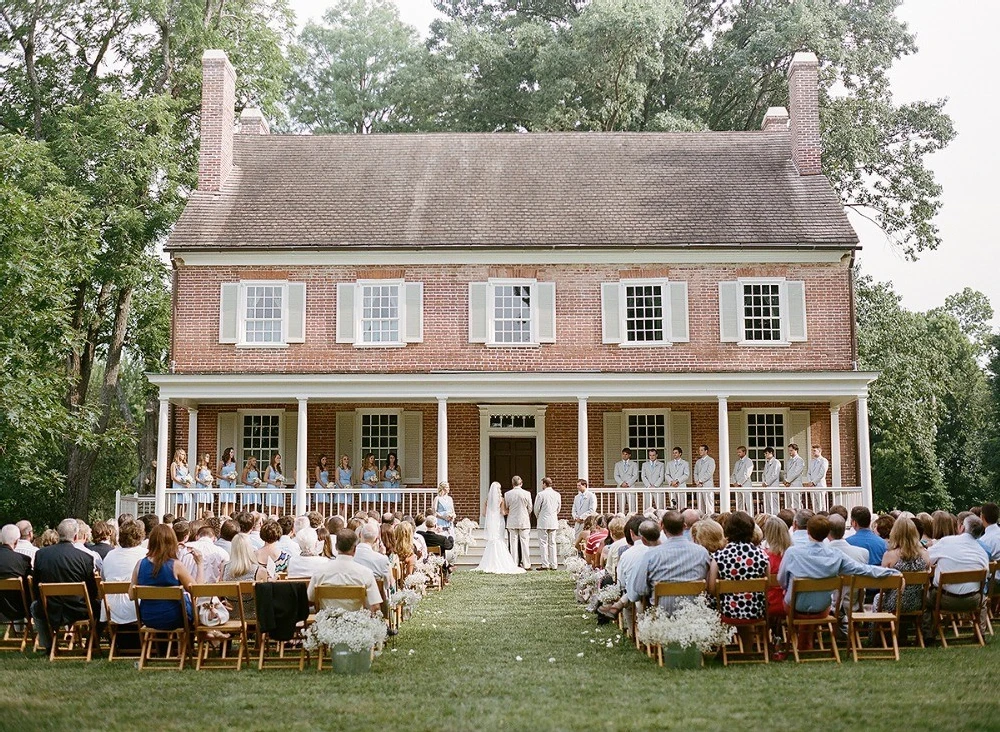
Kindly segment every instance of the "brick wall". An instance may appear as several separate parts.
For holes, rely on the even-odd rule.
[[[173,355],[177,372],[292,372],[418,372],[445,368],[475,371],[591,370],[647,372],[724,371],[796,371],[847,370],[851,368],[850,294],[847,265],[680,266],[656,269],[657,274],[688,282],[690,341],[667,347],[627,348],[602,343],[600,283],[619,280],[620,267],[599,265],[540,266],[533,269],[539,280],[556,282],[556,343],[533,347],[492,347],[468,342],[468,282],[485,281],[491,272],[489,265],[406,266],[405,279],[424,283],[424,341],[393,349],[359,349],[350,344],[336,344],[336,283],[369,276],[364,267],[286,267],[280,272],[233,267],[191,267],[178,264]],[[719,282],[749,276],[775,276],[806,282],[808,341],[784,347],[748,347],[719,342]],[[281,348],[242,348],[218,343],[220,283],[271,277],[307,283],[306,342]]]

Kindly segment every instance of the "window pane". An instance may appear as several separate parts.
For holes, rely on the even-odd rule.
[[[265,469],[269,464],[273,453],[280,451],[279,415],[272,415],[248,414],[243,416],[242,435],[242,464],[252,455],[257,458],[259,472],[263,475]]]
[[[245,332],[246,343],[280,343],[282,336],[281,330],[282,322],[282,301],[283,287],[279,285],[254,285],[246,287]]]
[[[770,447],[775,451],[775,457],[783,462],[785,438],[784,419],[783,413],[747,413],[747,441],[748,455],[754,463],[754,472],[753,481],[761,481],[765,459],[764,452],[765,448]]]
[[[627,445],[632,451],[632,458],[641,465],[647,460],[649,449],[656,449],[660,460],[664,459],[666,448],[665,440],[666,434],[666,416],[661,413],[651,414],[629,414],[627,418]]]
[[[529,285],[496,285],[494,289],[494,339],[496,343],[531,343],[531,294]]]
[[[627,342],[639,343],[648,342],[663,342],[664,336],[662,287],[658,285],[629,285],[625,287],[626,295],[626,332]]]
[[[745,340],[762,342],[781,341],[780,301],[780,285],[776,283],[749,283],[744,285],[744,326]]]
[[[362,343],[398,343],[400,339],[399,310],[399,284],[394,284],[364,285],[362,289]]]
[[[361,459],[370,452],[374,453],[380,472],[389,452],[396,452],[399,459],[398,430],[398,416],[394,414],[363,414],[361,418],[362,422],[361,435]]]

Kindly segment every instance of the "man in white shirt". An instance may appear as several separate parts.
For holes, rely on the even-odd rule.
[[[297,556],[301,553],[301,549],[293,537],[298,529],[310,526],[309,518],[305,516],[301,516],[294,518],[288,515],[282,515],[277,521],[283,534],[277,543],[280,549],[292,556]]]
[[[730,478],[731,487],[748,489],[752,487],[753,463],[747,455],[747,447],[739,446],[736,451],[737,455]],[[737,510],[742,510],[754,515],[752,496],[751,490],[741,490],[736,492],[736,498]]]
[[[587,479],[580,478],[577,484],[578,493],[574,498],[571,515],[574,526],[575,537],[578,538],[582,530],[585,519],[590,516],[596,514],[597,510],[597,499],[595,494],[589,490]]]
[[[14,549],[14,551],[27,557],[33,561],[35,554],[38,549],[32,544],[34,537],[32,524],[26,520],[18,521],[16,525],[20,532],[20,537]]]
[[[390,562],[387,556],[378,552],[375,545],[379,541],[380,535],[379,529],[367,522],[359,529],[359,539],[354,556],[356,562],[371,569],[376,579],[385,580],[389,573]]]
[[[142,544],[145,534],[143,523],[136,521],[128,521],[119,526],[119,546],[111,550],[104,559],[101,574],[103,580],[109,582],[118,582],[131,581],[135,567],[146,555],[147,550]],[[110,609],[112,622],[119,624],[136,623],[135,602],[126,594],[108,594],[107,605]],[[102,602],[101,613],[101,621],[108,621],[107,610]]]
[[[664,508],[664,494],[661,489],[665,479],[666,472],[664,463],[658,460],[658,450],[650,449],[647,454],[649,458],[642,464],[641,479],[647,490],[644,494],[644,508]]]
[[[673,447],[672,452],[672,460],[666,466],[666,483],[672,489],[670,498],[676,508],[681,509],[681,503],[687,504],[687,498],[683,492],[690,480],[690,464],[682,458],[683,452],[680,447]]]
[[[699,447],[699,458],[694,465],[694,485],[700,489],[697,495],[699,510],[704,511],[709,504],[714,508],[714,497],[704,489],[714,488],[714,475],[716,468],[716,461],[710,456],[708,446],[702,443]]]
[[[989,502],[983,504],[981,510],[981,518],[984,524],[985,528],[980,544],[986,547],[992,561],[1000,560],[1000,526],[997,525],[1000,520],[1000,509],[996,503]]]
[[[832,514],[828,517],[830,525],[830,532],[828,536],[828,542],[830,546],[839,550],[852,559],[860,563],[865,564],[869,564],[869,552],[866,548],[853,545],[848,543],[845,538],[846,528],[846,522],[843,517],[838,514]]]
[[[774,448],[768,447],[764,450],[765,460],[762,481],[763,488],[776,488],[780,486],[781,463],[775,456]],[[778,493],[774,491],[769,491],[764,494],[764,503],[766,507],[766,512],[772,515],[777,515],[780,503]]]
[[[815,443],[812,447],[812,456],[809,463],[804,486],[819,489],[810,492],[813,511],[826,510],[827,486],[826,477],[829,467],[829,462],[822,454],[822,448]]]
[[[639,479],[639,468],[637,463],[631,461],[631,449],[626,447],[621,450],[622,460],[617,463],[614,468],[614,476],[616,484],[619,489],[627,489],[634,488]],[[628,492],[623,492],[618,495],[617,508],[619,512],[629,513],[631,505]]]
[[[354,556],[358,539],[354,531],[343,529],[337,532],[336,539],[337,557],[333,559],[324,567],[316,571],[308,586],[307,594],[310,601],[316,602],[316,588],[322,586],[361,586],[365,588],[366,596],[366,606],[374,614],[378,612],[382,600],[373,570],[355,561]],[[355,610],[359,609],[355,602],[346,600],[328,600],[322,600],[322,608],[342,608],[348,610]]]
[[[792,443],[788,445],[787,451],[789,456],[785,466],[785,480],[782,484],[786,487],[797,488],[802,488],[806,467],[804,461],[798,452],[798,444]],[[797,490],[795,491],[786,493],[786,506],[795,509],[801,508],[802,504],[802,492]]]
[[[218,583],[221,579],[223,566],[230,560],[229,553],[215,543],[216,539],[214,528],[206,525],[199,529],[196,541],[190,543],[190,547],[201,553],[202,559],[203,581],[207,583]]]
[[[945,573],[989,569],[989,558],[987,552],[977,541],[984,533],[983,522],[977,517],[971,514],[960,524],[958,535],[941,537],[928,550],[934,574],[927,607],[934,607],[936,592],[942,592],[941,605],[942,609],[961,611],[965,610],[972,611],[978,608],[981,588],[979,584],[974,582],[940,586],[940,574]]]
[[[90,530],[86,523],[80,521],[78,524],[80,528],[73,543],[74,548],[93,556],[95,571],[100,572],[103,565],[103,558],[96,552],[90,549],[85,546]]]

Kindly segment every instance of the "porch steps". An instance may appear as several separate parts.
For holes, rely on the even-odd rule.
[[[455,567],[459,570],[468,570],[476,568],[482,559],[485,547],[485,529],[475,529],[473,535],[476,540],[476,544],[469,547],[467,553],[455,560]],[[532,566],[537,569],[540,565],[540,553],[536,529],[532,529],[529,535],[529,552]]]

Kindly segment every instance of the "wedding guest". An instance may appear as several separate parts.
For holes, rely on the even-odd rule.
[[[691,539],[691,533],[693,526],[703,517],[696,509],[690,508],[682,511],[681,514],[684,525],[684,529],[683,534],[686,539]]]
[[[277,520],[282,535],[278,542],[279,548],[291,556],[296,556],[301,552],[299,544],[292,537],[298,533],[302,528],[310,527],[310,523],[308,517],[301,516],[294,518],[288,515],[284,515]]]
[[[625,533],[626,519],[620,516],[616,516],[608,523],[608,531],[612,542],[604,547],[600,563],[613,581],[616,579],[616,569],[621,553],[628,545],[624,535]]]
[[[324,515],[316,511],[309,511],[305,516],[307,520],[307,525],[313,529],[317,529],[325,523]]]
[[[261,496],[258,490],[262,482],[257,465],[257,458],[251,455],[247,460],[241,476],[241,481],[244,487],[244,492],[242,495],[242,504],[245,510],[257,510],[261,503]]]
[[[217,547],[231,554],[231,544],[234,538],[239,532],[239,526],[233,519],[228,519],[222,523],[219,532],[219,538],[215,541]]]
[[[687,540],[683,537],[684,521],[680,513],[670,509],[664,514],[661,526],[667,539],[658,546],[651,549],[641,558],[627,591],[627,601],[634,602],[651,595],[656,582],[692,581],[706,578],[711,556],[703,546]],[[668,613],[672,613],[677,606],[678,598],[672,597],[657,598],[659,606]]]
[[[391,505],[398,503],[401,499],[401,495],[399,491],[401,478],[401,469],[395,452],[389,452],[386,457],[382,473],[383,487],[388,490],[382,493],[382,500]]]
[[[196,539],[190,547],[201,554],[202,560],[203,581],[207,583],[218,583],[221,579],[223,566],[230,560],[228,552],[216,545],[216,535],[212,526],[204,525],[197,529]]]
[[[409,521],[404,521],[395,527],[396,549],[399,559],[402,572],[402,579],[404,579],[416,569],[417,558],[415,554],[414,543],[414,537],[415,533],[413,525]]]
[[[809,538],[807,528],[808,520],[815,515],[813,511],[806,509],[800,509],[795,512],[793,520],[793,528],[791,536],[793,545],[803,545],[808,544]]]
[[[751,542],[755,525],[749,514],[740,511],[733,514],[727,524],[725,536],[727,544],[712,555],[713,560],[708,575],[708,591],[714,593],[717,580],[734,580],[739,581],[766,578],[769,573],[769,559],[765,552]],[[734,620],[750,620],[762,618],[766,615],[766,592],[737,594],[725,594],[721,596],[719,610],[723,617]],[[745,643],[750,640],[748,634],[744,639]]]
[[[631,606],[636,600],[629,597],[628,592],[629,588],[640,585],[635,575],[643,563],[649,551],[661,544],[661,526],[652,520],[641,520],[637,528],[637,536],[634,536],[632,546],[622,554],[617,567],[618,577],[618,585],[623,591],[621,599],[613,604],[605,606],[600,609],[602,614],[613,616],[624,610],[627,614],[633,612]],[[631,615],[624,616],[626,628],[632,628]]]
[[[346,527],[346,522],[342,516],[338,515],[335,515],[326,520],[326,527],[330,533],[335,536],[338,531]]]
[[[892,515],[880,515],[874,522],[874,529],[880,538],[888,542],[891,532],[896,520]]]
[[[987,551],[993,561],[1000,560],[1000,526],[997,525],[1000,520],[1000,507],[995,503],[989,502],[982,505],[980,517],[984,524],[984,533],[980,541]]]
[[[574,547],[580,556],[584,556],[586,552],[586,546],[590,536],[594,530],[598,520],[599,516],[595,514],[587,517],[584,521],[582,528],[576,537]]]
[[[32,525],[28,520],[20,520],[16,525],[20,533],[20,537],[13,551],[28,557],[32,561],[38,549],[33,543],[35,538]]]
[[[584,547],[584,554],[585,558],[592,566],[597,567],[599,566],[604,543],[609,534],[606,520],[604,516],[597,516],[594,525],[587,538]]]
[[[282,473],[282,459],[280,453],[276,452],[272,454],[270,462],[265,475],[265,481],[269,490],[265,495],[265,500],[266,506],[269,511],[276,511],[278,516],[283,515],[284,509],[284,494],[280,491],[284,488],[285,478]]]
[[[776,516],[785,523],[790,532],[793,530],[795,511],[789,508],[784,508],[777,512]]]
[[[782,557],[791,545],[791,537],[787,527],[783,521],[774,516],[770,516],[766,520],[762,529],[764,536],[765,552],[768,559],[770,575],[777,575],[780,568]],[[768,612],[769,616],[777,621],[771,627],[776,639],[779,636],[780,618],[785,615],[784,598],[784,590],[776,584],[769,587],[767,592]]]
[[[345,515],[353,508],[354,502],[352,490],[353,490],[353,473],[350,463],[350,457],[345,454],[340,457],[340,461],[337,471],[337,483],[338,487],[347,492],[334,494],[334,499],[337,505],[338,513],[342,509]]]
[[[336,531],[331,531],[326,526],[322,526],[314,530],[317,532],[318,554],[324,558],[329,559],[334,558],[336,554],[335,548],[332,540],[332,536],[336,536]],[[338,531],[344,528],[342,524],[337,530]]]
[[[203,511],[210,511],[212,506],[212,499],[211,488],[214,482],[214,478],[211,471],[210,453],[204,453],[198,461],[196,473],[196,482],[198,490],[196,497],[196,517],[201,516]]]
[[[597,509],[597,499],[595,494],[589,489],[587,480],[580,478],[577,483],[577,488],[578,492],[574,499],[572,508],[571,517],[574,527],[575,537],[578,539],[586,519],[591,516],[596,515]],[[659,481],[662,483],[662,474]],[[662,473],[662,463],[661,468]]]
[[[25,578],[30,577],[32,572],[32,563],[29,557],[16,551],[16,546],[21,536],[21,532],[15,524],[6,524],[0,531],[0,579],[8,579],[19,578],[24,583]],[[25,619],[24,593],[13,592],[0,592],[0,622]]]
[[[90,528],[83,520],[78,520],[78,532],[73,545],[77,550],[91,555],[94,561],[95,570],[99,572],[103,564],[103,560],[100,554],[86,546],[88,542],[92,539],[92,533]]]
[[[182,587],[186,590],[184,604],[188,619],[192,618],[191,600],[189,594],[195,579],[177,558],[179,548],[173,527],[161,524],[155,527],[149,536],[148,551],[146,556],[137,564],[132,577],[132,586]],[[172,630],[184,625],[180,607],[177,602],[169,600],[144,600],[139,603],[140,622],[149,627],[161,630]],[[201,560],[200,555],[195,555],[195,563],[200,564]]]
[[[185,508],[192,502],[189,490],[194,481],[188,470],[186,450],[177,449],[174,454],[173,460],[170,466],[171,486],[172,490],[177,492],[173,496],[178,515],[184,516]]]
[[[444,533],[453,537],[454,529],[454,522],[456,518],[455,512],[454,501],[450,494],[450,486],[448,482],[441,482],[438,487],[438,492],[433,511],[434,515],[437,520],[437,527]]]
[[[440,548],[442,557],[446,557],[446,551],[450,550],[454,548],[454,537],[443,535],[436,530],[436,518],[432,515],[428,515],[425,520],[424,526],[415,532],[421,535],[427,547],[436,546]],[[448,584],[450,573],[450,564],[446,560],[442,570],[442,580],[444,584]]]
[[[269,580],[274,580],[278,573],[286,572],[290,556],[287,552],[282,551],[278,544],[281,534],[281,529],[275,520],[268,520],[261,525],[260,537],[264,544],[256,553],[258,563],[266,569]]]
[[[296,532],[295,540],[300,552],[289,560],[287,573],[289,577],[312,577],[316,571],[327,564],[330,560],[326,557],[320,556],[317,550],[318,546],[318,535],[316,530],[310,527],[305,527]]]
[[[931,535],[934,543],[947,536],[953,536],[957,534],[957,519],[947,511],[939,510],[932,513],[932,528]]]
[[[325,510],[330,501],[330,493],[328,492],[328,487],[331,482],[330,477],[330,473],[327,463],[328,458],[325,454],[321,454],[318,458],[317,462],[314,468],[314,500],[318,511],[322,505]]]
[[[726,545],[726,540],[723,528],[719,523],[709,518],[704,518],[695,523],[691,529],[691,541],[704,547],[708,552],[711,555],[720,550]]]
[[[937,593],[941,594],[941,608],[945,610],[960,611],[973,611],[979,607],[981,587],[975,582],[940,586],[940,577],[942,573],[979,570],[988,570],[989,558],[985,549],[979,544],[978,539],[983,535],[984,527],[980,519],[971,514],[964,519],[958,534],[943,536],[927,550],[930,565],[935,570],[928,600],[928,608],[932,609],[935,605]],[[930,629],[930,609],[925,616],[925,628]]]
[[[260,549],[265,543],[261,537],[260,532],[266,516],[259,512],[253,512],[250,516],[251,526],[252,528],[248,531],[247,535],[255,549],[255,551]],[[242,531],[244,525],[244,521],[239,521]]]
[[[869,508],[862,506],[856,506],[851,511],[851,524],[855,531],[854,535],[847,539],[849,544],[867,549],[869,553],[869,563],[876,566],[880,565],[887,548],[886,541],[870,529],[872,517]]]
[[[107,522],[103,521],[97,521],[94,525],[92,534],[93,542],[88,548],[96,553],[102,558],[102,562],[109,552],[113,550],[115,545],[116,532],[113,526]]]
[[[844,538],[846,530],[846,525],[844,519],[838,514],[831,514],[828,518],[830,525],[830,532],[828,538],[828,542],[831,547],[839,550],[854,560],[865,564],[869,563],[869,551],[863,547],[851,545]]]
[[[913,521],[904,519],[894,522],[888,541],[888,549],[883,557],[882,566],[893,568],[902,572],[926,572],[930,566],[931,561],[928,551],[920,545],[918,533]],[[901,611],[910,612],[918,609],[923,599],[924,586],[904,587]],[[897,593],[893,591],[886,594],[885,606],[876,610],[894,611],[897,603]]]
[[[366,590],[366,606],[375,615],[378,611],[382,600],[373,571],[354,560],[357,541],[356,533],[345,529],[338,533],[336,539],[337,557],[315,572],[308,585],[308,597],[311,602],[316,602],[316,588],[324,586],[364,586]],[[339,600],[322,600],[320,609],[333,608],[341,608],[349,610],[359,609],[351,601]]]
[[[219,509],[222,516],[231,516],[235,508],[236,496],[237,467],[234,448],[230,447],[223,452],[218,468],[220,494],[219,498],[220,504]]]
[[[389,562],[388,585],[390,589],[395,589],[395,578],[399,571],[400,564],[397,550],[396,549],[396,536],[393,525],[383,523],[380,529],[380,540],[386,556]]]
[[[354,557],[355,561],[371,569],[377,579],[388,580],[390,563],[387,556],[379,552],[376,547],[380,537],[380,528],[370,524],[365,524],[360,531]]]
[[[187,546],[187,542],[190,536],[190,524],[181,518],[170,525],[174,532],[177,545],[177,553],[176,557],[188,571],[196,584],[204,581],[203,569],[204,564],[199,552]]]
[[[104,581],[113,582],[131,581],[135,568],[146,554],[146,550],[142,545],[145,538],[144,526],[136,520],[121,525],[119,532],[119,546],[113,549],[105,556],[101,576]],[[135,603],[128,595],[120,594],[107,595],[106,603],[110,611],[110,621],[119,624],[136,623]],[[108,620],[103,607],[102,609],[102,620]]]
[[[229,561],[224,567],[222,577],[224,582],[245,582],[268,581],[266,568],[259,565],[256,558],[254,550],[246,534],[237,534],[232,541]],[[244,616],[249,619],[255,619],[256,613],[254,596],[251,592],[243,601]]]
[[[58,544],[60,541],[59,535],[57,531],[52,529],[46,529],[39,538],[38,547],[39,549]]]

